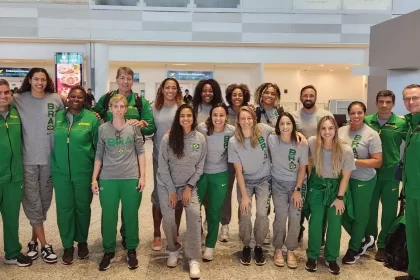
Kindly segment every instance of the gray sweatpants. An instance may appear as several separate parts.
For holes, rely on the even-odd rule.
[[[159,206],[159,198],[157,188],[157,181],[156,177],[158,169],[158,161],[154,159],[153,160],[153,172],[154,186],[151,197],[151,201],[154,207],[155,206]]]
[[[228,163],[228,188],[222,208],[221,219],[221,224],[223,225],[227,225],[230,223],[232,215],[232,193],[235,180],[235,171],[234,167],[232,163]]]
[[[256,246],[262,246],[265,237],[269,229],[268,226],[269,225],[267,213],[268,209],[268,203],[267,203],[270,193],[271,178],[272,177],[268,176],[258,180],[245,180],[245,185],[248,196],[252,202],[252,197],[255,193],[256,205],[256,216],[254,228],[254,234]],[[250,204],[247,215],[239,214],[239,234],[240,238],[245,246],[249,246],[251,240],[252,232],[252,224],[251,217],[252,213]],[[242,197],[240,190],[238,188],[237,192],[238,202],[240,204]]]
[[[187,229],[184,238],[184,253],[187,258],[197,260],[201,260],[201,226],[200,205],[196,188],[195,187],[192,191],[190,203],[188,207],[185,207]],[[174,252],[180,248],[180,244],[177,241],[177,226],[175,220],[175,210],[168,205],[169,197],[168,191],[165,187],[158,184],[157,187],[162,215],[163,230],[167,239],[167,251]],[[181,187],[182,188],[176,188],[178,200],[182,200],[182,194],[185,188]]]
[[[273,230],[274,234],[273,239],[273,245],[275,249],[281,249],[285,245],[287,249],[292,251],[298,248],[298,237],[300,230],[301,211],[294,207],[291,198],[293,191],[296,186],[296,182],[278,181],[272,177],[272,195],[275,211],[275,219],[273,223]],[[286,236],[286,223],[288,220],[287,233],[287,239]]]
[[[24,211],[32,227],[36,227],[42,225],[47,218],[47,212],[49,209],[51,204],[53,192],[52,181],[49,165],[24,165],[24,196],[22,202]]]

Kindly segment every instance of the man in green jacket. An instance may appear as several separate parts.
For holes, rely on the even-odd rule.
[[[397,216],[399,192],[399,181],[395,180],[395,174],[396,168],[400,160],[400,147],[407,134],[408,127],[404,119],[400,118],[392,112],[395,102],[395,94],[389,90],[381,90],[376,97],[376,103],[378,112],[365,117],[365,123],[379,133],[382,143],[383,157],[382,166],[377,171],[377,180],[371,203],[370,216],[365,235],[374,237],[377,242],[378,249],[374,260],[384,262],[384,255],[385,241],[389,228]],[[378,216],[379,200],[382,204],[381,230],[378,237]],[[374,248],[374,243],[371,248]]]
[[[418,164],[420,156],[420,84],[413,84],[405,87],[403,91],[403,98],[405,106],[409,113],[405,116],[409,129],[406,139],[406,145],[404,153],[403,182],[404,190],[406,197],[406,210],[405,214],[406,222],[406,232],[408,255],[409,262],[408,269],[408,275],[404,276],[395,277],[396,280],[420,280],[420,240],[419,236],[420,230],[420,169]]]
[[[10,105],[12,94],[8,83],[5,79],[0,79],[0,171],[0,211],[2,216],[3,222],[4,248],[5,252],[4,264],[17,265],[21,267],[29,266],[33,263],[31,258],[22,254],[21,251],[22,247],[19,241],[19,221],[20,207],[23,195],[23,169],[22,156],[21,119],[16,109]]]
[[[120,67],[117,72],[116,81],[118,86],[118,90],[111,91],[101,97],[92,109],[92,110],[98,114],[100,118],[105,121],[103,122],[112,121],[112,113],[108,109],[108,104],[103,103],[109,103],[110,98],[115,94],[121,94],[126,97],[128,104],[127,112],[124,117],[128,120],[133,120],[132,125],[141,126],[141,134],[147,136],[152,135],[155,131],[155,127],[151,107],[148,101],[142,96],[140,96],[132,91],[134,73],[133,70],[127,67]]]
[[[108,105],[103,103],[108,103],[111,97],[116,94],[121,94],[126,97],[128,104],[127,111],[125,115],[126,120],[130,120],[130,124],[136,126],[140,126],[142,135],[147,136],[154,134],[155,130],[153,115],[149,102],[142,96],[140,96],[132,91],[134,75],[133,70],[127,67],[120,67],[117,71],[116,82],[118,86],[118,90],[112,91],[102,96],[92,109],[98,116],[106,122],[108,121],[112,121],[112,114],[107,107]],[[120,231],[123,239],[121,243],[125,249],[125,228],[124,221],[121,214],[122,224]]]

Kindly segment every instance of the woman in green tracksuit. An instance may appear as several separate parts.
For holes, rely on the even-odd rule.
[[[21,251],[22,247],[19,241],[19,221],[20,207],[23,195],[23,179],[24,181],[22,158],[21,119],[16,109],[10,105],[12,96],[8,82],[4,79],[0,79],[0,175],[0,212],[2,216],[3,224],[4,248],[5,253],[4,264],[17,265],[21,267],[32,265],[32,259],[22,254]]]
[[[102,209],[102,233],[104,252],[103,258],[99,266],[99,270],[103,271],[107,270],[115,259],[116,235],[116,230],[118,219],[118,209],[121,200],[123,219],[130,222],[126,224],[126,247],[128,251],[127,255],[128,269],[134,269],[138,267],[138,261],[136,255],[136,249],[139,243],[139,237],[138,212],[140,205],[142,196],[142,192],[145,186],[146,169],[146,161],[144,151],[144,143],[139,127],[129,125],[124,118],[127,108],[127,101],[123,95],[117,94],[110,99],[110,110],[113,115],[113,121],[104,123],[99,127],[97,148],[92,179],[92,192],[100,195],[100,201]],[[97,179],[100,173],[100,179],[98,183]]]
[[[57,222],[64,251],[62,259],[63,264],[68,265],[73,263],[73,255],[74,251],[73,242],[78,242],[78,255],[79,259],[84,259],[88,257],[89,251],[87,245],[87,241],[91,215],[90,205],[92,200],[92,194],[90,189],[90,185],[93,169],[97,139],[97,134],[100,123],[94,114],[86,109],[86,93],[83,87],[79,86],[75,86],[70,91],[68,95],[67,109],[57,112],[56,117],[56,124],[54,134],[54,148],[51,155],[51,171],[53,179],[57,209]]]
[[[349,185],[353,200],[354,218],[350,223],[348,220],[343,220],[343,225],[345,229],[350,235],[349,247],[345,255],[342,260],[343,264],[354,264],[361,255],[365,254],[367,248],[374,244],[374,240],[373,236],[364,237],[369,218],[370,210],[370,205],[377,178],[375,168],[379,168],[382,163],[382,147],[381,140],[378,133],[364,123],[364,118],[366,114],[366,107],[362,102],[356,101],[347,106],[351,124],[340,128],[339,131],[339,137],[351,147],[353,151],[356,168],[352,173]]]
[[[207,154],[204,167],[204,172],[197,184],[198,186],[198,195],[202,204],[205,196],[207,198],[205,207],[206,213],[206,219],[208,223],[208,233],[206,237],[206,247],[202,258],[206,261],[213,261],[214,249],[217,239],[219,224],[221,217],[221,212],[225,199],[228,188],[228,173],[227,150],[229,139],[234,135],[235,127],[231,125],[227,124],[228,116],[228,108],[222,102],[213,106],[210,111],[210,115],[206,121],[198,125],[197,130],[206,136],[207,144]]]
[[[347,207],[347,212],[349,212],[345,195],[351,172],[355,168],[353,154],[350,147],[341,142],[338,136],[338,127],[334,118],[330,116],[325,116],[318,121],[317,130],[317,136],[311,136],[308,140],[309,149],[313,159],[314,166],[311,170],[306,201],[311,214],[309,222],[309,236],[307,254],[306,270],[314,273],[317,269],[317,260],[320,254],[322,239],[322,233],[324,226],[324,218],[325,214],[327,218],[327,228],[326,243],[324,251],[324,257],[330,273],[337,275],[342,271],[336,261],[339,256],[341,233],[341,225],[342,215]]]

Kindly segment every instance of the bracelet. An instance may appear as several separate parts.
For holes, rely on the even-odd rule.
[[[92,182],[91,185],[92,185],[96,183],[98,182],[96,180]]]

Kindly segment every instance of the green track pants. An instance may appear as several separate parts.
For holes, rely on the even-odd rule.
[[[406,210],[405,214],[406,224],[406,233],[408,253],[409,260],[408,271],[409,274],[416,279],[420,279],[420,240],[419,236],[420,230],[420,199],[410,199],[408,196],[406,199]]]

